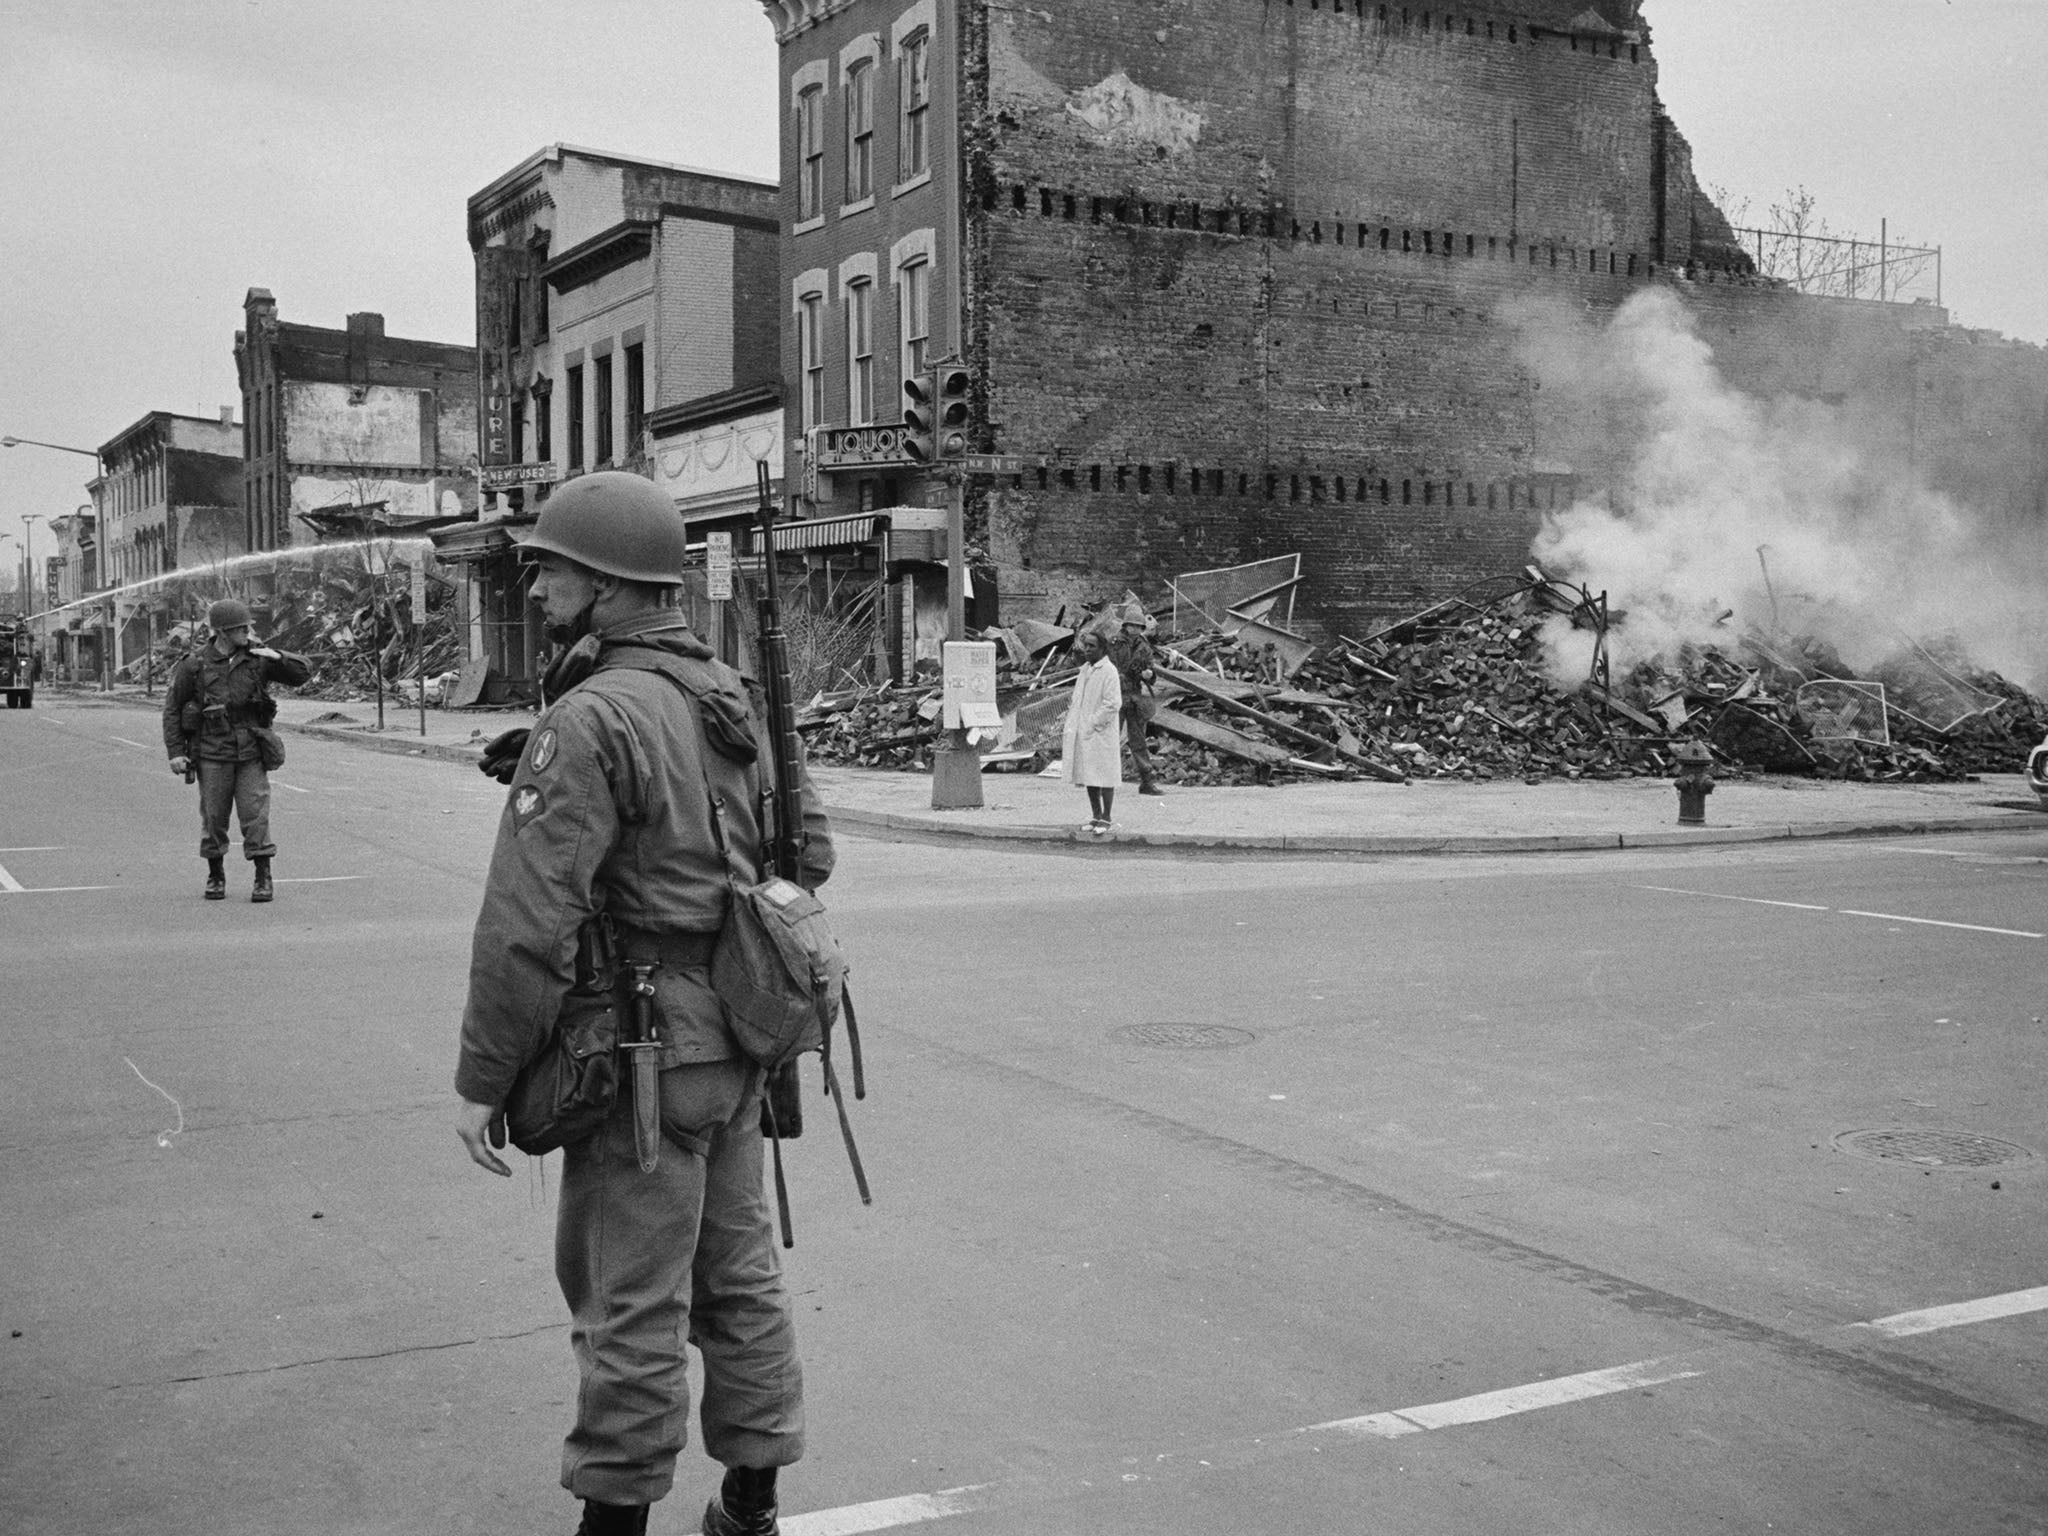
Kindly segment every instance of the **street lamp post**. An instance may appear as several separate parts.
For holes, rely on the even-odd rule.
[[[32,551],[33,523],[42,520],[42,514],[23,514],[20,519],[24,528],[22,539],[22,554],[24,570],[24,586],[23,590],[24,616],[32,616],[36,609],[33,586],[34,564]]]

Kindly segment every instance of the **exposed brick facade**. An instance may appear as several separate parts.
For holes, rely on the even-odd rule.
[[[245,325],[235,335],[235,356],[243,397],[243,504],[246,545],[251,551],[284,548],[314,539],[299,515],[327,505],[384,501],[394,513],[423,514],[435,511],[437,481],[466,482],[475,440],[475,351],[472,347],[386,336],[381,313],[350,314],[340,330],[282,321],[270,291],[255,287],[245,297]]]
[[[940,33],[966,186],[959,207],[919,212],[943,233],[960,227],[960,348],[977,375],[977,447],[1047,457],[1047,467],[974,493],[969,526],[996,558],[1006,614],[1044,613],[1127,583],[1156,598],[1173,572],[1301,550],[1311,608],[1334,630],[1359,626],[1524,564],[1540,510],[1606,468],[1596,447],[1563,439],[1521,359],[1505,312],[1534,297],[1600,316],[1652,282],[1685,295],[1724,369],[1738,386],[1834,399],[1941,483],[2039,517],[2047,374],[2035,349],[1997,360],[1962,355],[1939,310],[1805,298],[1761,284],[1694,179],[1686,141],[1658,104],[1656,60],[1634,0],[1537,0],[1442,9],[1336,0],[1164,0],[1146,6],[1055,0],[1017,6],[962,0],[958,37]],[[781,0],[767,6],[783,40],[785,220],[802,151],[792,106],[801,84],[863,32],[887,35],[905,0]],[[822,225],[785,236],[785,280],[882,243],[829,212]],[[1927,407],[1930,381],[1962,407],[1984,396],[1973,426]],[[838,176],[832,78],[826,74],[825,181]],[[1985,430],[2022,434],[1986,467]],[[914,476],[868,494],[929,497]],[[791,327],[783,363],[793,389],[801,362]]]

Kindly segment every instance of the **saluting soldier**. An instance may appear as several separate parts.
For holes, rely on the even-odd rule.
[[[231,810],[239,821],[245,857],[254,864],[251,902],[266,903],[274,898],[268,768],[281,760],[281,748],[269,730],[277,710],[268,685],[299,686],[311,675],[305,658],[254,642],[250,608],[232,598],[214,602],[207,613],[211,639],[179,661],[166,689],[162,713],[163,736],[172,772],[199,779],[202,822],[200,853],[209,867],[203,893],[207,900],[225,899],[225,861]]]
[[[773,1536],[777,1531],[777,1473],[805,1450],[801,1370],[764,1187],[763,1070],[738,1053],[709,980],[708,960],[730,892],[710,818],[720,814],[732,857],[757,869],[763,840],[760,787],[771,780],[761,701],[688,627],[675,605],[685,563],[685,527],[667,496],[645,478],[607,470],[575,479],[548,499],[525,546],[551,639],[568,646],[543,691],[551,702],[529,732],[499,739],[482,767],[510,780],[475,933],[456,1080],[458,1133],[474,1162],[499,1175],[510,1174],[489,1140],[515,1078],[543,1046],[577,979],[578,948],[603,914],[628,959],[653,960],[661,1043],[659,1156],[645,1173],[629,1091],[599,1131],[564,1148],[555,1261],[582,1383],[560,1480],[583,1504],[579,1536],[638,1536],[671,1486],[689,1415],[684,1339],[699,1345],[705,1370],[700,1413],[706,1452],[727,1470],[702,1519],[705,1536]],[[806,777],[807,887],[823,883],[833,865],[830,835]]]

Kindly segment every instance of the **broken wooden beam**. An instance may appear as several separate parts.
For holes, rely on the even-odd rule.
[[[1150,724],[1167,733],[1195,743],[1267,767],[1289,766],[1293,755],[1281,748],[1257,741],[1210,721],[1198,720],[1162,704],[1155,712]]]
[[[1343,761],[1384,782],[1407,783],[1405,773],[1344,749],[1336,743],[1229,697],[1201,676],[1168,671],[1167,676],[1189,691],[1207,698],[1227,711],[1255,721],[1275,736],[1315,751],[1329,751]]]

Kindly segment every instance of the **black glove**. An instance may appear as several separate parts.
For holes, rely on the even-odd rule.
[[[481,772],[505,785],[511,784],[524,753],[530,733],[529,727],[518,727],[506,731],[493,738],[485,745],[482,757],[478,765]]]

